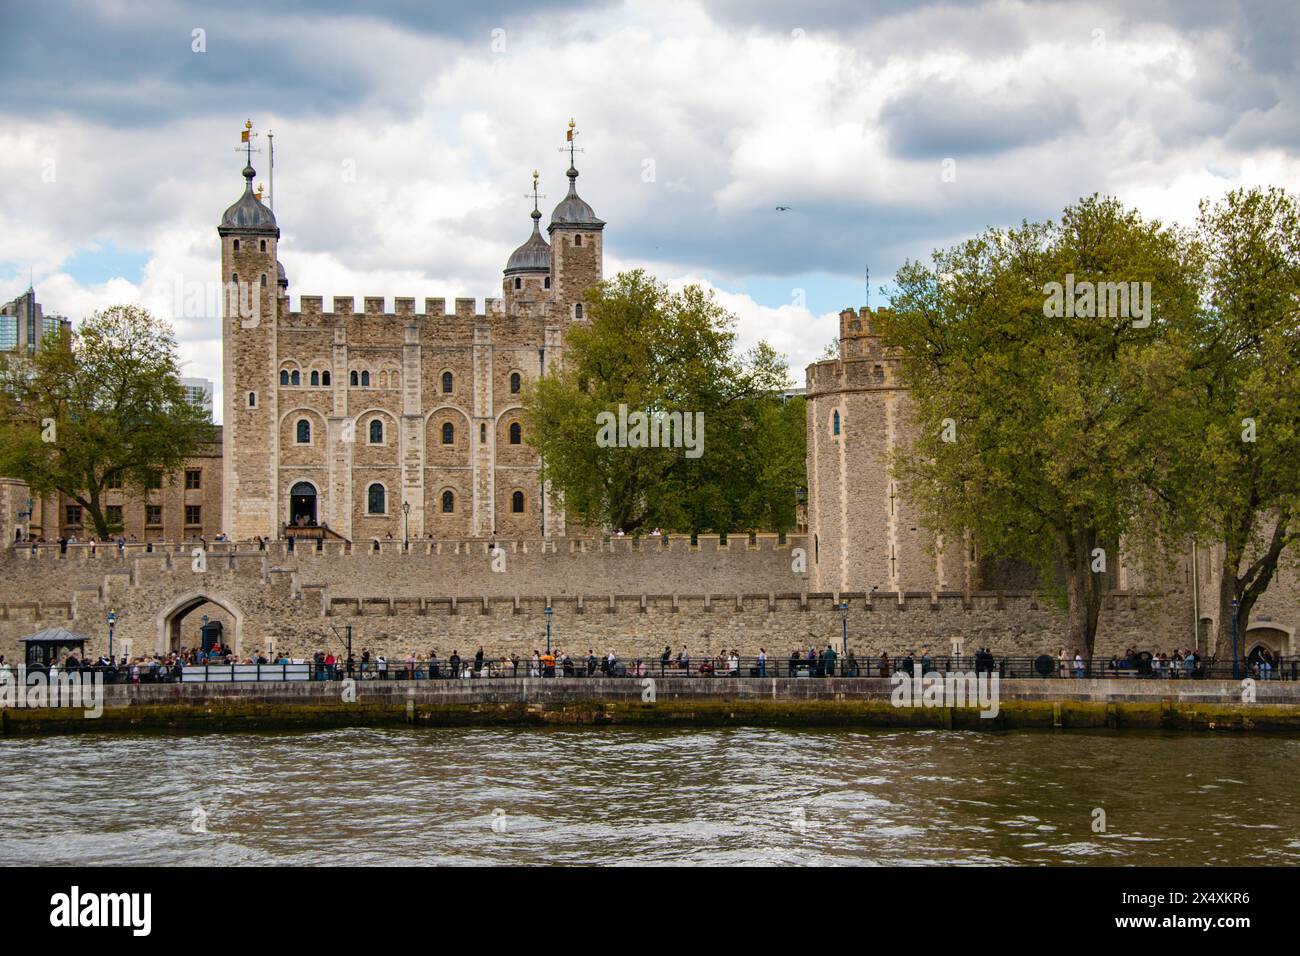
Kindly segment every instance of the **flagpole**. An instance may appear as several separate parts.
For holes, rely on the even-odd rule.
[[[274,211],[274,135],[273,131],[268,131],[267,137],[269,145],[269,176],[268,203],[271,210]]]

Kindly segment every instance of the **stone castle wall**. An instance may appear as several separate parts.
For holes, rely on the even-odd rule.
[[[225,623],[227,640],[243,655],[274,647],[300,657],[325,648],[340,651],[344,626],[352,626],[354,646],[398,657],[436,650],[525,655],[545,646],[548,605],[551,609],[552,645],[573,653],[614,651],[624,659],[657,657],[665,644],[701,657],[734,647],[749,656],[763,646],[771,656],[787,657],[793,648],[840,642],[842,601],[849,603],[848,644],[860,654],[897,653],[929,646],[937,655],[989,646],[996,654],[1027,655],[1057,651],[1065,625],[1059,610],[1027,593],[811,592],[793,549],[805,546],[797,536],[782,544],[773,536],[739,537],[724,546],[714,539],[668,541],[502,542],[506,571],[492,571],[487,542],[420,542],[406,555],[391,541],[369,549],[288,552],[282,542],[264,552],[211,550],[200,573],[187,550],[152,551],[73,547],[68,553],[11,551],[0,558],[0,652],[13,661],[21,655],[18,638],[43,627],[61,627],[90,636],[93,654],[106,650],[106,613],[112,607],[118,614],[115,641],[127,640],[136,654],[170,646],[173,618],[181,618],[180,645],[197,644],[198,612]],[[1186,644],[1186,629],[1168,606],[1182,596],[1114,593],[1105,600],[1099,653],[1121,652],[1129,646],[1168,650]]]

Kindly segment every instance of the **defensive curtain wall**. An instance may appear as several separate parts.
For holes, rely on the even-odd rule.
[[[747,656],[763,646],[774,657],[786,657],[794,647],[841,642],[841,602],[848,603],[848,644],[861,655],[930,647],[937,655],[989,646],[995,654],[1029,655],[1058,650],[1064,621],[1056,606],[1028,592],[810,592],[801,536],[743,535],[729,538],[614,539],[497,542],[498,554],[489,541],[417,541],[403,554],[401,541],[363,543],[322,542],[323,548],[210,544],[200,568],[188,546],[80,546],[8,549],[0,557],[0,652],[13,662],[21,657],[19,638],[42,628],[59,627],[90,637],[94,655],[107,650],[107,614],[116,611],[115,650],[140,654],[198,643],[200,614],[223,624],[225,639],[242,655],[273,649],[304,657],[318,649],[343,650],[339,635],[351,624],[355,649],[368,648],[389,655],[471,653],[481,644],[489,655],[528,654],[545,646],[547,607],[551,608],[552,645],[574,654],[614,652],[624,659],[656,658],[666,644],[699,657],[734,647]],[[1173,610],[1187,601],[1181,591],[1148,595],[1119,591],[1105,597],[1097,652],[1121,652],[1128,646],[1161,649],[1187,645],[1189,628]]]

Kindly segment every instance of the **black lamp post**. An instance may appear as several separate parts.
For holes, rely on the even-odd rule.
[[[553,609],[549,604],[544,611],[546,619],[547,631],[547,651],[549,656],[551,648],[551,624]]]
[[[846,600],[840,604],[840,609],[842,617],[842,654],[847,656],[847,624],[849,607]]]
[[[108,654],[110,661],[114,660],[113,651],[113,638],[115,625],[117,618],[115,609],[110,609],[107,615],[108,633]]]
[[[1240,676],[1238,660],[1238,620],[1239,602],[1235,597],[1232,602],[1233,656],[1233,678],[1237,680]]]
[[[404,552],[409,548],[409,517],[410,505],[408,501],[404,501],[402,505],[402,510],[404,518]]]
[[[17,513],[17,517],[26,522],[25,537],[29,541],[31,537],[31,530],[30,528],[31,520],[34,510],[34,500],[31,498],[26,498],[26,510]]]

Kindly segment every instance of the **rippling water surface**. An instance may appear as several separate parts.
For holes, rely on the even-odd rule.
[[[94,736],[0,740],[0,864],[37,862],[103,864],[704,864],[1294,864],[1300,862],[1300,739],[1207,735],[737,729],[702,730],[348,729],[315,733],[176,736]],[[1093,833],[1094,807],[1106,811],[1106,833]],[[207,832],[194,832],[193,821],[205,814]]]

